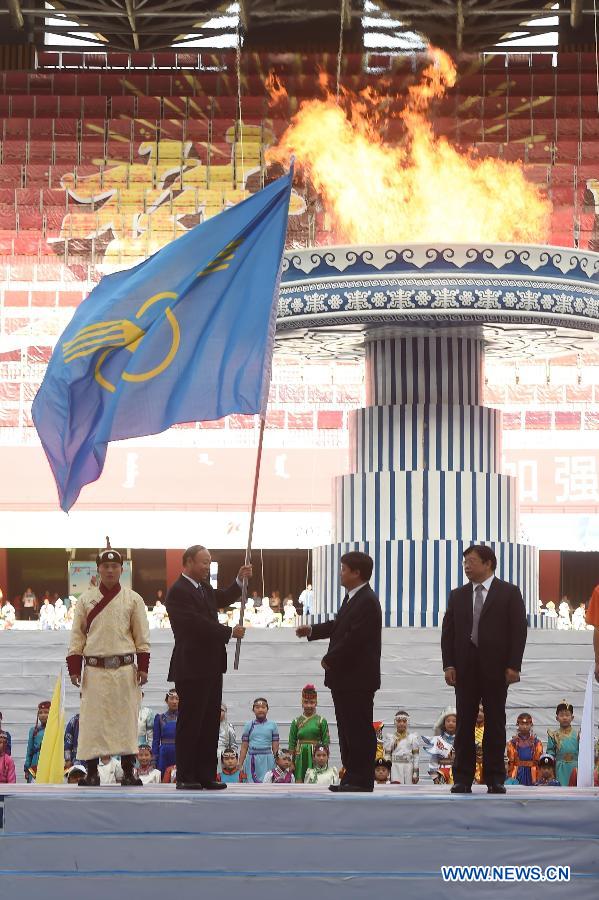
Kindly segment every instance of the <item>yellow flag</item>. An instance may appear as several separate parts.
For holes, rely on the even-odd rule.
[[[62,784],[64,780],[64,728],[65,724],[63,670],[61,669],[56,681],[52,697],[49,715],[45,729],[39,756],[36,778],[36,784]]]

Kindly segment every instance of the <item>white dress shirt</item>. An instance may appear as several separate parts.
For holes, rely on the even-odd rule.
[[[188,575],[185,573],[181,573],[183,577],[187,579],[194,587],[194,588],[198,589],[200,585],[199,586],[199,582],[197,582]]]
[[[368,582],[364,582],[359,585],[348,592],[348,596],[350,601],[356,593],[362,589]]]
[[[351,590],[347,592],[348,600],[348,604],[355,594],[365,586],[369,582],[364,582],[359,585]],[[312,628],[310,625],[310,629],[308,633],[308,638],[312,633]]]
[[[197,589],[200,587],[200,583],[191,578],[190,576],[183,572],[180,574],[184,577]],[[236,582],[239,587],[242,588],[242,581],[237,576]]]

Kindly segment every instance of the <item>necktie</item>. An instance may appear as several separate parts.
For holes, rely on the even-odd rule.
[[[350,599],[349,594],[346,594],[344,598],[341,606],[339,612],[340,613],[346,608],[348,604]]]
[[[483,584],[477,584],[475,588],[475,595],[473,611],[473,620],[471,636],[471,640],[474,645],[478,647],[478,635],[479,621],[483,606]]]

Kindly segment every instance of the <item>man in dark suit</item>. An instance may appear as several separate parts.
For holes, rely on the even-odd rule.
[[[470,583],[451,591],[442,627],[441,648],[446,683],[455,688],[457,715],[452,793],[471,793],[476,761],[474,730],[480,702],[484,707],[485,724],[483,742],[483,777],[490,793],[504,793],[505,768],[506,724],[505,708],[508,686],[519,681],[521,665],[527,637],[527,622],[523,599],[519,587],[494,577],[497,561],[492,548],[482,545],[472,545],[463,552],[464,571]]]
[[[375,691],[380,687],[380,667],[382,618],[379,600],[368,583],[372,573],[373,560],[362,552],[350,552],[341,557],[341,583],[347,592],[336,619],[315,625],[302,625],[296,631],[297,637],[307,637],[309,641],[330,638],[329,648],[321,663],[325,671],[325,685],[331,689],[335,709],[342,763],[346,771],[340,784],[331,786],[330,791],[349,792],[373,791],[376,750],[376,736],[373,726],[373,708]]]
[[[246,630],[240,624],[232,628],[219,623],[217,610],[232,603],[240,596],[242,580],[252,576],[252,566],[241,566],[236,582],[224,590],[214,590],[209,582],[211,555],[202,545],[193,545],[183,553],[183,573],[168,590],[165,602],[175,640],[168,676],[168,681],[174,681],[179,698],[176,739],[177,789],[221,789],[227,786],[216,781],[217,750],[222,697],[223,674],[227,667],[226,645],[231,637],[242,638]]]

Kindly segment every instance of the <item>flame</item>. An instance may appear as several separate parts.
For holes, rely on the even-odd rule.
[[[270,98],[269,105],[274,109],[284,101],[288,99],[288,93],[275,72],[270,72],[265,81],[265,86]]]
[[[419,83],[410,86],[405,104],[396,114],[391,110],[397,98],[384,97],[368,89],[357,96],[344,90],[339,106],[331,95],[303,103],[277,146],[267,152],[267,162],[287,162],[292,154],[323,198],[331,226],[331,241],[360,244],[406,242],[545,242],[549,236],[551,205],[536,186],[527,181],[521,164],[495,159],[478,159],[475,151],[458,151],[446,138],[435,136],[428,115],[430,104],[456,82],[456,67],[449,56],[436,48],[428,48],[433,61],[422,71]],[[400,145],[386,144],[384,134],[393,118],[399,119],[403,135]]]

